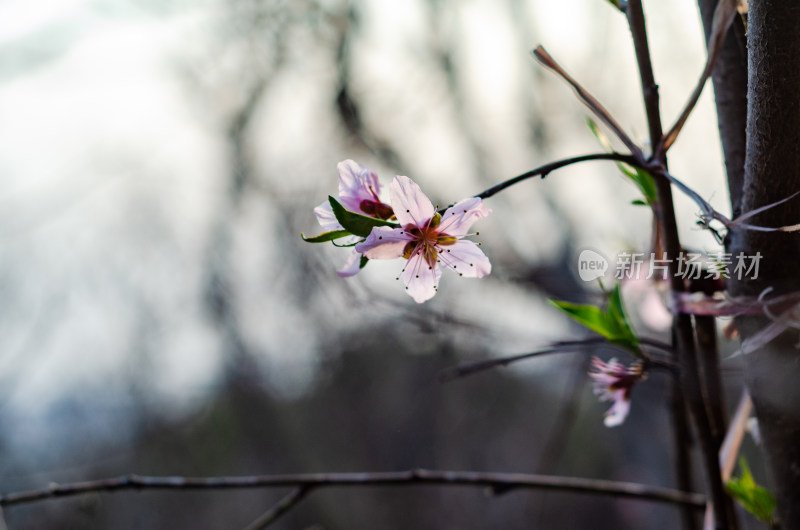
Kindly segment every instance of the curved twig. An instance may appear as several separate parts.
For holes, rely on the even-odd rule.
[[[488,198],[520,182],[530,178],[539,176],[543,179],[552,171],[571,165],[587,161],[604,160],[609,160],[626,163],[637,167],[641,166],[633,156],[615,152],[609,153],[600,153],[583,155],[555,161],[538,167],[522,174],[502,182],[474,196],[483,199]]]
[[[609,160],[623,163],[649,172],[653,177],[666,179],[670,183],[674,185],[684,194],[697,204],[701,211],[699,224],[708,229],[712,229],[709,223],[714,220],[718,221],[728,229],[740,229],[767,232],[774,232],[778,231],[789,232],[800,230],[800,224],[780,227],[763,227],[742,222],[757,214],[786,202],[799,195],[800,191],[796,192],[788,197],[746,213],[733,220],[718,212],[713,206],[694,190],[669,173],[663,165],[653,160],[644,161],[639,155],[628,155],[616,152],[581,155],[559,160],[540,166],[522,174],[502,182],[474,196],[484,200],[520,182],[537,176],[544,178],[555,170],[575,164],[588,161]]]

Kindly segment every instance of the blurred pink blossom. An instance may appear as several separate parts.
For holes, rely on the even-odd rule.
[[[594,393],[599,396],[601,401],[614,401],[611,407],[605,414],[604,424],[608,427],[613,427],[622,424],[628,415],[630,407],[631,390],[636,383],[645,378],[642,361],[637,361],[627,367],[613,358],[607,363],[596,357],[592,358],[592,370],[588,375],[593,379]]]

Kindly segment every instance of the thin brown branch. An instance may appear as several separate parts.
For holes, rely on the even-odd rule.
[[[716,220],[723,224],[727,229],[738,229],[759,232],[794,232],[800,230],[800,224],[794,224],[775,227],[766,227],[742,222],[757,213],[761,213],[787,202],[797,196],[800,192],[796,192],[779,200],[761,207],[755,212],[748,212],[732,220],[728,218],[713,208],[714,207],[691,188],[673,176],[663,167],[657,167],[654,163],[644,164],[644,168],[650,168],[651,174],[665,178],[696,203],[701,208],[700,223],[704,228],[709,228],[710,221]]]
[[[723,482],[727,482],[731,477],[741,446],[749,417],[752,411],[753,404],[747,389],[743,390],[738,404],[719,452],[719,456],[722,478]]]
[[[646,29],[644,14],[640,0],[635,0],[626,6],[626,12],[630,29],[634,43],[634,49],[638,64],[651,145],[656,146],[662,137],[662,128],[660,111],[658,86],[655,80]]]
[[[405,471],[376,472],[328,473],[208,477],[155,476],[128,475],[112,478],[64,484],[53,484],[43,489],[11,493],[0,495],[0,506],[9,506],[98,492],[114,492],[124,490],[158,489],[179,490],[209,490],[286,487],[307,488],[340,487],[433,485],[487,487],[498,493],[514,489],[552,490],[576,492],[673,504],[687,505],[701,509],[705,504],[705,497],[701,494],[634,483],[572,477],[511,473],[414,469]]]
[[[520,361],[550,354],[580,351],[589,346],[595,346],[604,345],[610,348],[618,348],[623,351],[628,351],[611,343],[604,337],[593,337],[588,339],[569,341],[561,341],[555,342],[544,348],[531,352],[466,363],[443,371],[440,375],[440,381],[446,382],[498,367],[505,366]],[[640,339],[641,344],[665,351],[670,351],[670,346],[650,339]],[[675,368],[669,363],[654,359],[648,359],[649,366],[669,369]]]
[[[720,368],[720,356],[715,317],[710,315],[694,315],[695,333],[697,349],[699,354],[700,373],[704,398],[711,423],[710,427],[718,451],[725,435],[727,421],[724,400],[724,391]],[[701,293],[707,296],[714,296],[717,287],[711,279],[694,279],[689,282],[689,291],[693,293]]]
[[[268,527],[300,502],[311,491],[312,487],[306,486],[300,486],[291,491],[268,510],[247,526],[244,530],[260,530]]]
[[[631,154],[635,156],[639,159],[643,159],[641,150],[613,117],[607,109],[579,83],[564,70],[540,44],[533,52],[536,59],[544,66],[558,75],[568,83],[575,91],[582,103],[588,107],[623,143],[630,150]]]
[[[550,354],[575,351],[579,351],[589,346],[596,346],[606,343],[606,339],[602,337],[589,338],[591,339],[571,341],[560,341],[552,344],[548,347],[531,352],[467,363],[446,370],[441,373],[439,378],[441,382],[446,382],[498,367],[508,365],[518,361],[529,359]]]
[[[582,162],[600,160],[609,160],[621,162],[636,166],[640,166],[636,159],[630,155],[613,152],[611,153],[600,153],[577,156],[552,162],[541,166],[515,177],[502,182],[474,196],[484,199],[488,198],[520,182],[530,178],[539,176],[544,179],[551,172],[564,167]]]
[[[731,478],[737,457],[740,451],[748,419],[752,410],[752,402],[746,389],[743,390],[735,413],[724,439],[719,452],[719,461],[720,465],[722,482],[725,483]],[[712,507],[708,506],[706,510],[704,521],[704,530],[714,530],[714,520]]]
[[[664,178],[677,187],[682,192],[694,201],[700,208],[702,213],[701,218],[706,222],[716,219],[723,223],[726,227],[732,222],[717,211],[701,196],[691,188],[673,176],[662,167],[655,171],[656,174]]]
[[[716,318],[709,316],[694,316],[696,343],[699,359],[701,387],[708,416],[713,439],[718,449],[722,445],[726,427],[726,417],[724,399],[724,392],[721,374],[719,347],[716,335]],[[727,502],[725,508],[728,512],[728,519],[732,529],[738,528],[738,523],[732,502]],[[706,521],[712,520],[713,506],[707,509]],[[722,483],[725,484],[724,469],[722,475]]]
[[[686,289],[676,270],[675,258],[679,255],[681,248],[670,183],[681,184],[668,176],[666,153],[671,133],[676,136],[682,126],[682,121],[662,140],[662,134],[658,98],[649,48],[644,14],[641,0],[630,0],[627,9],[629,23],[642,85],[649,126],[651,144],[655,147],[652,160],[662,165],[664,174],[669,180],[662,178],[656,180],[658,195],[657,214],[660,220],[670,277],[670,287],[673,292],[681,292]],[[673,320],[672,331],[677,354],[676,360],[680,364],[682,389],[687,403],[695,421],[715,518],[720,528],[729,528],[729,499],[726,495],[720,479],[718,456],[718,447],[715,442],[702,392],[692,318],[684,314],[676,314]],[[683,186],[685,192],[689,193],[704,210],[704,218],[716,212],[690,188]],[[696,527],[693,518],[686,512],[683,519],[688,528]],[[684,121],[696,102],[690,102]],[[686,475],[686,470],[678,470],[678,478]],[[678,458],[680,462],[686,463],[686,458]],[[703,80],[698,89],[702,91]],[[686,449],[678,447],[678,451]]]
[[[654,153],[665,153],[672,145],[677,138],[686,121],[696,105],[707,81],[711,74],[729,28],[737,13],[737,0],[719,0],[714,15],[711,32],[707,47],[708,53],[706,64],[698,82],[686,105],[673,126],[663,138]]]
[[[669,392],[673,447],[676,485],[680,490],[694,490],[694,483],[692,471],[692,462],[691,453],[693,442],[690,430],[688,413],[679,378],[670,378]],[[681,508],[682,529],[687,530],[695,530],[698,526],[694,511]]]
[[[719,349],[716,334],[716,318],[709,316],[694,316],[698,352],[699,352],[703,391],[709,414],[713,436],[718,446],[722,443],[726,427],[726,418],[724,400],[724,390],[720,374],[720,366]]]
[[[683,388],[697,430],[699,445],[705,470],[705,474],[712,503],[714,515],[718,530],[732,528],[732,522],[729,518],[728,504],[730,500],[725,491],[722,483],[718,457],[718,448],[711,429],[711,422],[702,393],[702,385],[699,374],[698,355],[695,345],[690,315],[679,314],[675,316],[679,347]]]

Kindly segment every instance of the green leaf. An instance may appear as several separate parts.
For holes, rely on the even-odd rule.
[[[605,134],[601,131],[597,125],[591,118],[587,118],[586,121],[587,125],[592,133],[604,149],[608,152],[613,151],[613,147]]]
[[[351,243],[345,244],[339,244],[335,241],[332,241],[333,246],[340,248],[347,248],[354,247],[358,244],[364,240],[360,240]]]
[[[352,234],[362,237],[367,237],[375,226],[382,226],[399,227],[398,224],[389,222],[381,219],[370,217],[348,211],[333,197],[329,195],[329,202],[336,218],[343,228]]]
[[[311,243],[321,243],[335,240],[344,237],[352,235],[352,233],[346,230],[335,230],[319,234],[319,235],[307,238],[302,232],[300,237],[305,241]]]
[[[755,482],[746,459],[742,457],[739,462],[742,474],[742,476],[737,478],[731,478],[726,484],[726,489],[731,496],[735,499],[748,511],[760,520],[768,524],[772,525],[774,522],[773,514],[776,506],[776,502],[772,494],[764,488],[760,486]]]
[[[649,205],[656,204],[658,199],[657,192],[654,179],[648,172],[638,168],[635,168],[623,162],[617,162],[617,165],[621,172],[633,181],[640,190],[644,197],[643,203]],[[613,146],[606,136],[592,119],[587,119],[587,125],[592,133],[604,149],[608,152],[613,152]],[[640,204],[642,201],[635,202],[633,204]],[[619,7],[616,3],[612,2],[613,3]]]
[[[625,166],[630,167],[623,163],[618,163],[618,165],[637,185],[644,196],[647,204],[656,204],[658,199],[657,191],[654,179],[648,172],[638,168],[631,168],[632,170],[630,174],[622,168]]]
[[[648,203],[642,200],[638,199],[636,200],[631,201],[631,205],[640,206],[648,206]]]
[[[616,339],[621,345],[631,350],[635,354],[639,354],[639,340],[633,331],[628,319],[622,302],[620,286],[618,283],[609,295],[609,302],[607,310],[609,317],[613,320],[618,332],[618,338]]]
[[[569,302],[554,300],[549,300],[552,304],[566,313],[574,320],[604,337],[611,343],[627,349],[636,357],[641,357],[640,342],[630,326],[626,317],[620,294],[619,284],[610,294],[607,308],[604,310],[592,305],[584,304],[577,304]]]
[[[579,304],[564,301],[550,300],[552,304],[566,313],[574,320],[603,336],[607,338],[613,338],[615,335],[611,327],[606,314],[599,308],[591,305]]]
[[[367,264],[369,262],[369,258],[368,258],[362,254],[360,258],[359,269],[363,269]]]

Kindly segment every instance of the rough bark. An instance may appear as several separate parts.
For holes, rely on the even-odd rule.
[[[742,208],[745,212],[781,199],[800,189],[800,42],[800,3],[786,0],[750,0],[748,23],[748,94],[747,143]],[[786,333],[760,350],[747,355],[747,384],[753,399],[779,502],[778,512],[784,529],[800,528],[800,353],[795,346],[797,335]],[[800,290],[800,236],[796,233],[765,233],[742,230],[734,240],[731,249],[735,255],[740,252],[750,255],[761,252],[758,278],[732,278],[730,288],[734,295],[756,295],[771,286],[776,294]],[[800,200],[792,201],[755,216],[753,223],[764,226],[779,226],[798,223]],[[737,318],[737,327],[744,338],[750,336],[769,322],[762,318]]]

